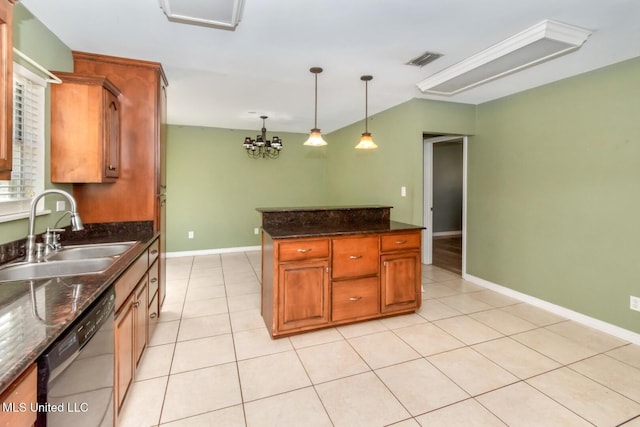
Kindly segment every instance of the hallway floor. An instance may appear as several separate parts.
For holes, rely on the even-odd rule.
[[[260,252],[239,253],[167,259],[167,296],[160,321],[141,363],[119,419],[119,426],[332,426],[547,426],[640,426],[640,347],[465,281],[460,276],[433,266],[423,265],[423,306],[418,313],[329,329],[276,340],[270,338],[260,315]]]

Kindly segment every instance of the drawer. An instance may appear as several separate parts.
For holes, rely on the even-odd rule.
[[[363,276],[367,275],[378,274],[379,268],[378,235],[372,236],[337,239],[332,239],[332,279],[341,278]]]
[[[415,250],[421,247],[421,232],[413,232],[411,233],[385,234],[381,235],[381,251],[383,252],[403,250]]]
[[[30,408],[36,405],[37,377],[37,371],[35,363],[29,367],[0,397],[0,403],[2,406],[0,413],[0,426],[5,427],[24,427],[31,426],[35,423],[37,413]]]
[[[149,289],[148,291],[150,299],[157,293],[159,285],[159,262],[157,259],[153,263],[149,269],[148,273],[149,281]]]
[[[144,276],[148,268],[148,253],[146,250],[121,276],[115,284],[116,310],[117,312],[120,307],[129,296],[143,276]]]
[[[329,255],[329,239],[316,239],[314,240],[300,239],[278,243],[278,258],[280,262],[287,261],[293,261],[317,258],[327,258]]]
[[[149,259],[148,262],[150,266],[157,258],[159,254],[159,240],[161,239],[157,239],[149,246],[148,251],[148,255]]]
[[[379,284],[378,277],[370,277],[366,278],[346,280],[332,283],[332,320],[337,321],[367,317],[376,315],[379,311]]]

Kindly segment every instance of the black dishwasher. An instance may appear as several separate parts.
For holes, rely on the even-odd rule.
[[[57,340],[47,350],[38,360],[38,421],[35,425],[53,427],[61,426],[70,427],[112,427],[114,423],[113,389],[114,379],[114,316],[115,294],[112,286]]]

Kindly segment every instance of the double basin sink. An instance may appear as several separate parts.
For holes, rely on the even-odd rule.
[[[20,262],[8,264],[0,268],[0,282],[6,281],[29,280],[87,274],[97,274],[106,270],[123,254],[133,247],[137,242],[124,242],[80,245],[74,246],[66,246],[59,250],[49,254],[40,262]]]

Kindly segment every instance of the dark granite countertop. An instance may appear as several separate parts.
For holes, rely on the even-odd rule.
[[[0,394],[58,338],[95,300],[99,298],[153,241],[159,234],[148,231],[148,227],[134,228],[124,232],[111,231],[98,233],[79,233],[73,241],[61,242],[65,244],[92,243],[101,243],[123,241],[139,241],[133,247],[122,255],[106,270],[99,274],[89,274],[57,278],[6,282],[0,283]]]
[[[256,208],[257,211],[262,212],[292,212],[315,211],[332,211],[349,210],[372,209],[389,209],[393,206],[381,205],[345,205],[343,206],[325,206],[291,207],[262,207]]]
[[[270,227],[263,227],[263,230],[267,233],[274,239],[302,238],[313,237],[322,237],[374,233],[389,233],[424,229],[425,227],[392,221],[387,224],[362,224],[344,225],[338,224],[333,226],[325,225],[312,226],[301,224],[300,226],[290,225],[280,227],[276,226]]]
[[[424,227],[389,220],[391,206],[381,205],[351,205],[349,206],[288,207],[256,208],[262,214],[262,229],[274,239],[333,236],[374,233],[396,232],[423,229]]]

